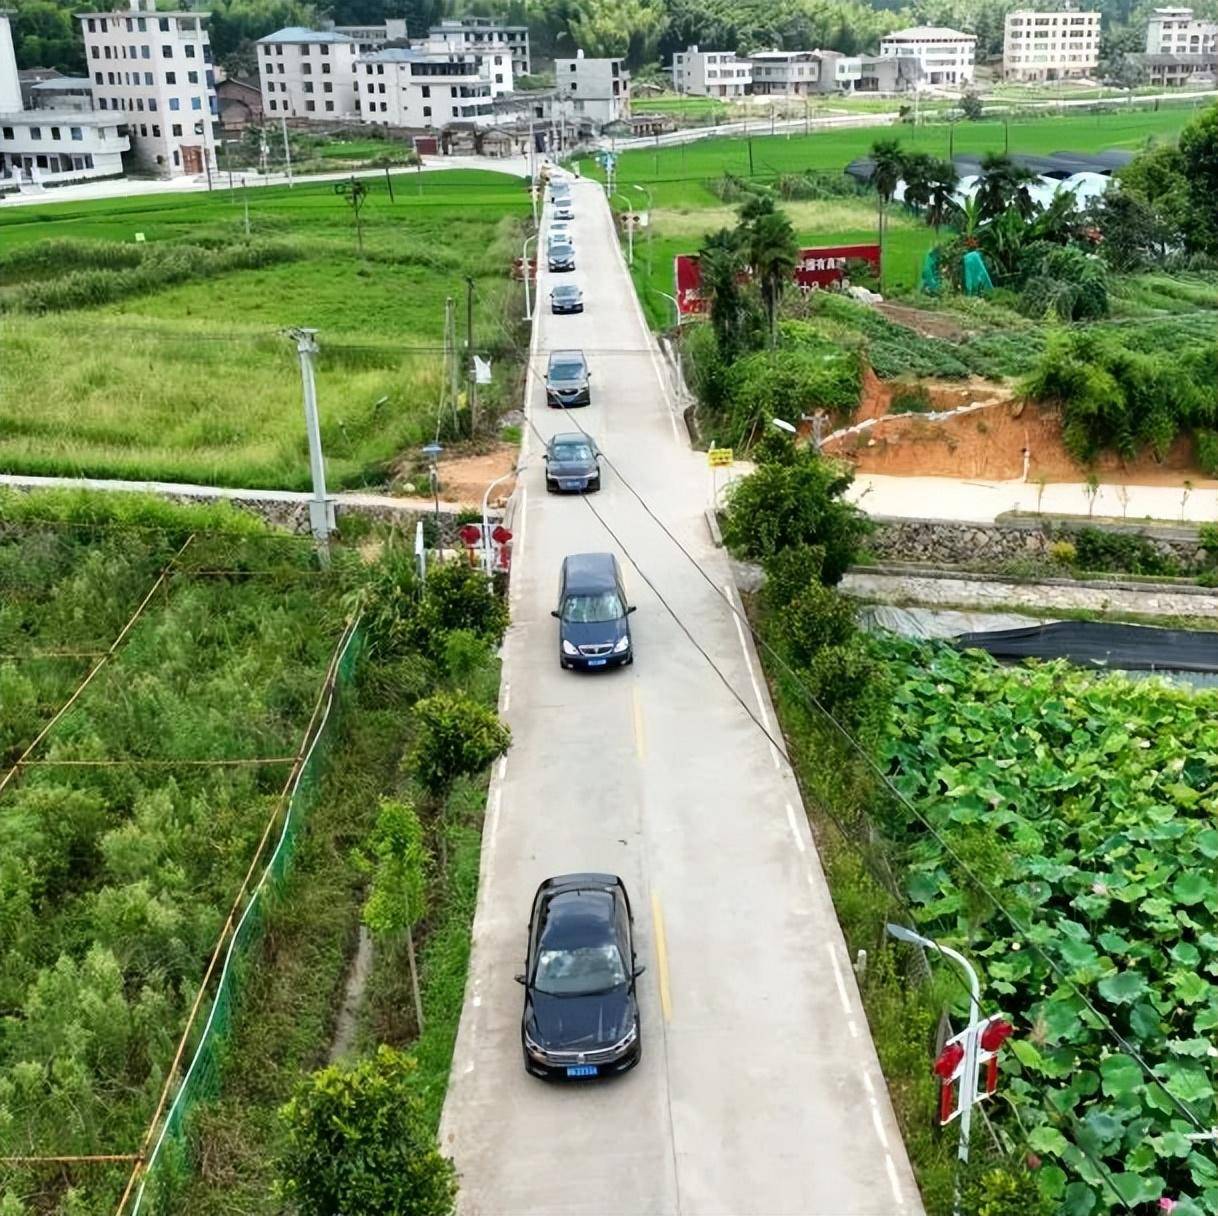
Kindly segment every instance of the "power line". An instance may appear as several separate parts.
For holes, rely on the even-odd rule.
[[[741,612],[621,472],[606,454],[605,462],[646,513],[683,555],[766,653],[782,667],[808,702],[842,737],[850,749],[857,753],[882,784],[931,835],[973,885],[987,897],[998,912],[1016,929],[1062,984],[1066,985],[1083,1003],[1087,1010],[1103,1024],[1125,1053],[1135,1060],[1146,1076],[1199,1131],[1209,1131],[1187,1104],[1170,1092],[1131,1043],[1118,1031],[1111,1021],[1069,977],[1030,935],[1029,930],[1005,905],[943,837],[934,825],[892,781],[867,750],[820,701],[800,676],[755,628],[746,613]],[[576,427],[589,438],[587,433],[577,421]]]

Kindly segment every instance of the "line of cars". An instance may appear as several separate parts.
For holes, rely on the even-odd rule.
[[[631,904],[622,878],[606,873],[579,872],[547,878],[537,889],[530,912],[525,970],[514,977],[525,989],[520,1038],[527,1073],[549,1080],[595,1078],[625,1073],[640,1061],[643,1041],[635,982],[645,969],[636,958]],[[634,663],[629,618],[636,608],[628,603],[620,565],[612,553],[569,554],[562,562],[557,605],[551,614],[558,619],[559,667],[589,671]],[[601,454],[595,441],[583,430],[554,434],[544,452],[546,487],[548,492],[595,492],[601,488]],[[560,349],[550,353],[545,380],[547,406],[564,409],[591,405],[591,372],[582,350]],[[568,182],[553,176],[550,181],[552,210],[547,234],[547,266],[554,274],[574,270],[573,208]],[[583,313],[584,301],[578,285],[556,284],[549,295],[553,314]]]

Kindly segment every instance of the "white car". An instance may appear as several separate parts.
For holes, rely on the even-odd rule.
[[[558,221],[550,224],[548,231],[548,242],[552,243],[559,240],[572,244],[574,243],[569,222],[563,221]]]
[[[570,221],[574,219],[574,209],[569,201],[556,203],[554,214],[554,218],[560,221]]]

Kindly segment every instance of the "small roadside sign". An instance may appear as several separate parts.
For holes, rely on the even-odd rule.
[[[712,448],[707,451],[708,464],[711,468],[732,466],[733,462],[733,449],[729,448]]]

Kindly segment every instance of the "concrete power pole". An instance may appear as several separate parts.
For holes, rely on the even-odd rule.
[[[467,277],[467,350],[471,435],[476,434],[478,422],[477,383],[476,366],[474,362],[474,303],[475,281],[472,277]]]
[[[300,365],[313,494],[309,507],[311,531],[318,544],[319,559],[324,567],[329,565],[329,535],[333,526],[332,507],[327,498],[316,398],[313,358],[318,352],[315,329],[300,328],[289,331],[289,336],[296,341]]]
[[[286,123],[286,116],[281,119],[282,138],[284,150],[286,170],[289,188],[293,186],[290,148]]]

